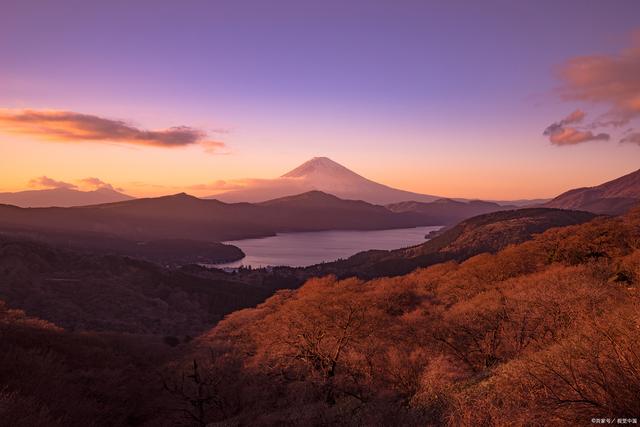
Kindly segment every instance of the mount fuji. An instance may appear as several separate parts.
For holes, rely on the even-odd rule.
[[[214,195],[206,198],[214,198],[226,202],[260,202],[282,197],[294,195],[310,191],[320,191],[334,195],[342,199],[361,200],[375,204],[383,205],[405,201],[431,202],[441,198],[436,196],[417,193],[396,189],[370,180],[352,171],[327,157],[315,157],[296,168],[278,178],[267,180],[254,180],[244,188]]]

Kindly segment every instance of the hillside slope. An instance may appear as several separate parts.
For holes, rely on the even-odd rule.
[[[448,262],[402,276],[368,281],[330,277],[310,280],[297,291],[282,291],[255,308],[233,313],[202,337],[187,362],[200,355],[210,379],[224,377],[226,386],[214,389],[220,406],[209,405],[201,418],[213,424],[271,426],[286,424],[303,425],[503,426],[508,425],[581,425],[595,418],[640,413],[637,342],[640,338],[640,209],[620,218],[598,218],[584,224],[551,229],[524,243],[505,248],[494,255],[485,252],[462,263]]]
[[[272,289],[242,283],[227,275],[210,278],[199,277],[179,270],[170,270],[150,263],[117,256],[102,256],[81,252],[59,249],[42,243],[0,236],[0,300],[4,300],[10,307],[24,310],[27,314],[52,322],[64,329],[172,335],[193,335],[216,322],[229,312],[258,303],[272,293]]]
[[[594,187],[582,188],[575,189],[565,192],[544,205],[545,207],[583,210],[601,214],[617,215],[625,212],[640,202],[640,170]]]
[[[166,420],[167,407],[172,403],[161,393],[162,383],[157,370],[178,354],[164,342],[161,337],[121,334],[80,333],[66,331],[55,324],[27,315],[22,311],[10,308],[0,299],[0,334],[2,341],[0,348],[0,403],[1,425],[15,427],[49,426],[50,427],[136,425],[140,426],[169,427],[176,424]]]
[[[434,224],[447,225],[455,224],[461,221],[479,215],[504,210],[515,209],[515,206],[504,206],[497,203],[477,200],[467,201],[459,201],[448,199],[439,199],[428,203],[411,201],[387,205],[386,207],[393,212],[409,212],[418,214],[424,217],[425,221],[429,221]]]

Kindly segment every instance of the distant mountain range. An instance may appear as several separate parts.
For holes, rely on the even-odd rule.
[[[640,170],[634,172],[597,186],[573,189],[562,194],[542,206],[546,207],[567,209],[582,210],[600,214],[618,215],[625,212],[640,202]]]
[[[243,188],[205,197],[209,199],[216,199],[228,202],[259,202],[316,190],[331,194],[343,199],[356,200],[362,200],[373,204],[386,205],[404,202],[414,202],[429,203],[443,198],[439,196],[417,193],[393,188],[370,180],[354,172],[340,164],[326,157],[315,157],[276,179],[252,180]],[[524,200],[512,201],[494,201],[499,205],[505,205],[521,207],[544,203],[548,199]],[[465,199],[455,199],[455,201],[469,202]]]
[[[413,214],[421,218],[420,225],[449,225],[480,214],[525,207],[544,207],[587,211],[599,214],[621,214],[640,202],[640,170],[595,187],[578,188],[566,192],[551,200],[489,201],[445,198],[401,190],[371,181],[326,157],[316,157],[276,179],[252,180],[244,188],[206,197],[226,204],[250,203],[265,206],[285,205],[289,208],[303,204],[308,208],[316,202],[315,209],[326,208],[322,203],[332,203],[334,208],[347,202],[354,208],[358,200],[369,204],[369,210],[374,205],[384,205],[393,213]],[[0,203],[26,208],[65,207],[89,206],[131,201],[135,199],[110,188],[102,188],[92,191],[83,191],[65,188],[0,193]],[[295,211],[289,211],[286,216],[281,210],[280,217],[288,216],[292,229],[300,229],[296,222]],[[251,229],[255,225],[254,217],[247,217],[244,228]],[[227,223],[225,217],[213,216],[222,225]],[[319,217],[319,224],[328,224],[325,217]],[[227,209],[236,213],[243,210],[238,207]],[[141,206],[151,202],[141,202]],[[336,196],[331,200],[328,195]],[[363,224],[360,228],[370,227]],[[344,225],[350,222],[345,219]]]
[[[205,199],[214,199],[229,203],[258,203],[280,198],[293,196],[313,191],[318,191],[333,195],[343,200],[361,200],[372,204],[385,205],[407,202],[428,203],[437,202],[442,205],[442,197],[396,189],[370,180],[326,157],[315,157],[280,177],[273,179],[260,179],[248,180],[246,185],[239,189],[205,197]],[[132,200],[132,197],[110,188],[102,188],[92,191],[84,191],[66,188],[50,189],[0,193],[0,203],[22,207],[67,207],[86,206]],[[541,204],[548,200],[519,200],[515,201],[492,201],[496,205],[521,207]],[[470,213],[455,218],[463,219],[485,211],[477,211],[471,206],[456,205],[461,210],[469,209]],[[467,202],[475,204],[481,201],[461,199],[445,199],[454,202]],[[442,210],[443,206],[432,206],[436,210]],[[417,210],[432,209],[424,206]]]
[[[459,201],[448,199],[439,199],[432,202],[419,202],[411,201],[387,205],[388,209],[394,212],[410,212],[418,214],[424,218],[426,222],[443,225],[449,225],[457,223],[465,219],[478,215],[504,210],[516,209],[516,206],[506,206],[493,202],[489,202],[477,200],[467,201]]]
[[[49,230],[59,232],[83,232],[107,234],[121,238],[142,240],[181,239],[201,241],[221,241],[273,235],[278,232],[293,231],[352,230],[368,230],[401,228],[435,224],[425,224],[424,217],[408,212],[393,212],[382,206],[373,205],[363,201],[343,200],[317,190],[295,196],[278,199],[258,204],[243,203],[229,204],[215,200],[200,199],[183,193],[159,198],[137,199],[121,202],[83,207],[61,208],[33,208],[27,209],[0,204],[0,229],[7,228],[34,230]]]
[[[102,188],[91,191],[83,191],[65,188],[56,188],[54,189],[31,190],[16,192],[8,192],[0,193],[0,204],[5,204],[28,208],[29,207],[67,207],[91,205],[124,201],[133,199],[132,197],[109,188]]]

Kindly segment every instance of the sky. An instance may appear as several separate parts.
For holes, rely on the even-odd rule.
[[[314,156],[326,156],[375,181],[406,190],[450,197],[512,199],[552,197],[571,188],[594,185],[640,169],[640,3],[636,1],[489,1],[485,2],[388,0],[350,1],[111,1],[107,2],[0,0],[0,191],[14,191],[71,184],[87,189],[107,184],[136,196],[168,194],[184,191],[202,196],[219,192],[245,178],[275,178]]]

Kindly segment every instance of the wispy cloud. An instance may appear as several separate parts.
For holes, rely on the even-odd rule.
[[[53,189],[63,188],[70,189],[77,189],[77,186],[71,183],[60,181],[55,180],[46,176],[42,176],[40,177],[34,178],[29,181],[28,186],[36,188]]]
[[[609,110],[607,114],[609,121],[601,124],[621,125],[633,118],[640,116],[640,32],[636,32],[633,37],[632,46],[616,55],[599,55],[581,56],[570,59],[559,68],[559,75],[563,84],[559,89],[560,95],[566,100],[590,102],[608,106]]]
[[[610,139],[610,135],[606,133],[595,134],[590,131],[584,131],[568,127],[570,128],[565,128],[551,135],[550,136],[550,141],[556,145],[572,145],[592,141],[606,141]]]
[[[17,134],[34,136],[47,140],[66,142],[108,142],[169,148],[200,145],[208,152],[215,152],[226,147],[223,142],[211,140],[205,131],[186,126],[171,127],[163,130],[146,130],[138,128],[124,121],[105,118],[93,115],[67,111],[47,110],[17,110],[1,109],[0,114],[0,131]]]
[[[79,184],[84,187],[88,187],[95,190],[102,189],[107,189],[117,191],[124,191],[123,189],[118,187],[114,187],[113,185],[95,177],[89,177],[78,180]]]
[[[605,107],[606,111],[603,115],[581,126],[572,126],[583,123],[586,114],[581,110],[577,110],[566,118],[547,127],[544,133],[554,145],[571,145],[591,141],[611,140],[610,134],[596,129],[621,127],[640,116],[640,30],[634,34],[631,46],[618,54],[606,55],[591,55],[575,57],[567,61],[557,69],[562,84],[557,90],[560,97],[565,100]],[[623,142],[635,142],[636,140],[631,134],[619,140]]]
[[[115,187],[113,185],[95,177],[91,177],[74,180],[77,184],[56,180],[47,176],[42,176],[31,179],[28,183],[29,187],[41,189],[57,189],[61,188],[79,190],[89,190],[108,189],[116,191],[125,191],[121,188]]]
[[[636,144],[640,146],[640,132],[632,132],[623,137],[621,140],[622,143],[629,143]]]
[[[582,122],[587,115],[581,110],[576,110],[563,119],[548,126],[542,134],[549,137],[550,142],[556,145],[573,145],[590,141],[605,141],[610,139],[610,134],[604,133],[594,134],[592,131],[579,129],[573,126]]]

